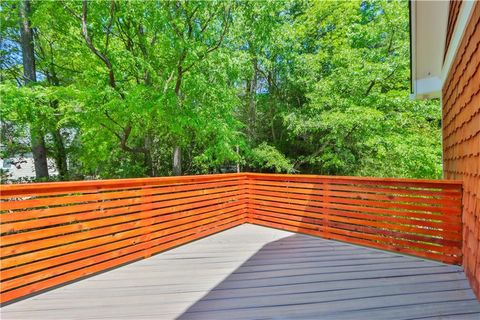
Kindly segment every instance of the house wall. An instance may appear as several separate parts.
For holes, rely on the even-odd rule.
[[[449,10],[448,17],[447,32],[446,43],[445,52],[446,52],[449,46],[453,33],[454,28],[456,24],[462,3],[464,1],[459,1],[457,0],[453,1],[451,0],[449,3]]]
[[[20,181],[27,181],[31,179],[35,179],[35,168],[34,164],[33,155],[30,153],[25,155],[12,158],[0,159],[0,169],[4,171],[4,177],[8,182],[12,182],[16,183]],[[50,177],[58,175],[58,170],[56,169],[55,162],[52,158],[47,159],[49,173]]]
[[[463,180],[463,257],[465,271],[475,292],[480,300],[480,2],[476,2],[472,14],[442,90],[443,116],[443,134],[444,174],[445,178]]]

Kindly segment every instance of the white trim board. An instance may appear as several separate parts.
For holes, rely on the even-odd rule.
[[[452,35],[443,66],[442,65],[441,79],[442,89],[445,84],[446,78],[447,78],[453,63],[455,57],[457,53],[464,35],[465,31],[472,16],[475,5],[476,0],[465,0],[462,4],[458,16],[457,21],[454,27],[454,31]]]
[[[442,83],[440,78],[435,76],[436,77],[431,77],[420,79],[414,79],[413,84],[414,93],[413,97],[421,99],[438,98],[441,96]]]
[[[445,1],[428,1],[412,0],[410,7],[411,11],[411,56],[412,88],[413,94],[410,96],[415,99],[421,99],[438,98],[441,94],[442,83],[441,76],[445,53],[445,42],[447,31],[448,10],[449,4]]]

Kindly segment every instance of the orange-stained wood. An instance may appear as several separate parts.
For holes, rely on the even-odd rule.
[[[329,233],[342,233],[352,231],[361,232],[363,237],[368,236],[375,240],[403,245],[407,247],[418,248],[432,251],[455,254],[459,254],[461,250],[457,247],[462,241],[451,241],[440,239],[435,239],[427,238],[413,234],[397,232],[383,229],[372,228],[364,224],[357,225],[337,222],[342,220],[336,219],[330,219],[327,221],[316,218],[306,218],[303,216],[295,216],[260,210],[251,210],[253,218],[269,221],[281,221],[283,218],[283,223],[288,224],[292,222],[296,225],[299,225],[295,222],[301,222],[304,227],[311,226],[311,228]],[[441,246],[446,244],[450,246]],[[281,220],[275,219],[270,218],[278,218]]]
[[[249,184],[271,186],[278,186],[290,188],[305,188],[309,189],[314,188],[321,190],[338,191],[344,191],[366,193],[377,193],[391,195],[400,195],[404,196],[407,195],[415,197],[431,197],[461,200],[462,196],[460,189],[453,191],[445,191],[441,189],[437,189],[433,191],[418,189],[410,189],[403,187],[389,186],[391,187],[381,187],[378,185],[364,185],[358,186],[353,184],[349,185],[328,184],[319,180],[315,183],[313,182],[305,183],[294,181],[295,182],[286,181],[255,180],[251,179],[248,182]]]
[[[14,233],[3,236],[0,246],[12,245],[16,243],[23,242],[65,234],[111,224],[111,221],[117,221],[121,218],[123,222],[161,215],[167,215],[176,213],[183,211],[185,216],[207,211],[211,209],[219,209],[223,206],[231,206],[238,202],[232,202],[230,197],[237,196],[238,200],[245,201],[247,195],[232,192],[220,194],[217,198],[208,197],[201,197],[201,200],[207,198],[207,200],[194,202],[171,207],[163,207],[158,204],[158,207],[142,206],[135,207],[135,211],[129,210],[130,207],[123,207],[116,209],[99,212],[94,212],[82,213],[74,215],[62,216],[60,221],[64,221],[62,226],[54,226],[60,222],[50,223],[51,228],[41,228],[37,230],[23,232],[21,238]],[[35,223],[34,220],[29,223]],[[109,217],[114,216],[114,218]]]
[[[445,57],[448,50],[450,43],[456,24],[462,3],[464,1],[460,0],[450,0],[449,4],[449,8],[447,26],[446,40],[445,47]]]
[[[474,6],[442,89],[443,168],[445,179],[454,179],[463,181],[463,263],[466,274],[475,293],[480,302],[480,1],[474,1]],[[456,1],[451,1],[449,14],[448,37],[451,38],[460,8],[466,5]]]
[[[182,232],[178,232],[171,235],[167,233],[163,234],[160,238],[155,238],[151,240],[136,243],[126,247],[124,247],[120,250],[116,250],[94,256],[90,256],[84,259],[64,264],[51,268],[34,273],[32,273],[7,281],[2,282],[2,290],[8,290],[20,286],[26,282],[31,283],[50,277],[68,272],[114,258],[122,255],[140,251],[159,245],[163,243],[183,238],[185,236],[192,234],[196,234],[198,230],[205,229],[206,226],[214,226],[219,222],[233,218],[239,219],[239,211],[237,210],[224,215],[220,215],[212,222],[206,224],[203,220],[201,224],[196,224],[188,225],[188,229]],[[2,279],[7,279],[6,275],[2,273]]]
[[[2,302],[8,301],[54,286],[99,272],[129,262],[144,258],[156,253],[161,252],[221,231],[242,224],[242,219],[235,217],[219,223],[217,227],[207,228],[194,235],[191,235],[175,241],[148,249],[143,251],[137,252],[86,267],[78,270],[45,280],[25,285],[21,287],[2,293]]]
[[[123,231],[136,230],[142,232],[150,232],[196,221],[200,218],[206,218],[215,216],[222,212],[220,209],[205,213],[192,216],[188,214],[176,213],[172,218],[163,216],[141,220],[135,222],[123,223],[103,228],[96,229],[91,232],[81,232],[74,235],[70,235],[59,236],[37,241],[33,243],[29,242],[25,244],[21,244],[10,246],[0,250],[2,257],[6,257],[1,262],[2,268],[4,268],[4,263],[7,263],[10,255],[14,255],[13,260],[18,261],[25,257],[21,253],[34,252],[27,256],[31,260],[33,255],[37,260],[46,255],[44,251],[39,249],[49,248],[53,249],[46,249],[58,253],[64,253],[73,251],[80,246],[85,247],[87,240],[91,239],[92,245],[96,245],[101,244],[103,240],[111,241],[110,238],[119,239],[125,235]],[[105,234],[107,238],[102,238]],[[64,244],[69,242],[71,244]]]
[[[317,230],[309,229],[301,227],[289,225],[256,219],[250,218],[252,223],[273,228],[317,236],[328,239],[337,240],[346,242],[390,251],[397,252],[439,261],[452,264],[459,264],[459,258],[434,253],[424,252],[406,249],[402,249],[393,245],[376,243],[361,238],[349,237],[337,234],[333,234]]]
[[[116,203],[115,207],[121,206],[124,208],[133,206],[131,205],[143,204],[141,210],[134,206],[132,211],[125,213],[133,213],[158,208],[166,207],[187,202],[196,202],[208,199],[217,198],[225,194],[229,196],[245,192],[241,186],[233,186],[233,187],[213,189],[214,190],[204,190],[195,192],[195,197],[188,197],[188,199],[183,200],[185,194],[169,194],[167,195],[148,198],[149,204],[144,204],[146,199],[140,197],[133,201],[123,202],[120,204]],[[0,233],[5,233],[17,231],[23,231],[29,229],[33,229],[41,227],[45,227],[74,222],[82,220],[81,214],[85,215],[92,212],[90,212],[71,215],[47,218],[40,221],[36,219],[11,223],[3,223],[0,228]],[[110,205],[106,205],[100,209],[103,209],[101,213],[103,217],[108,216],[109,210],[107,214],[105,209],[111,207]],[[85,220],[89,219],[88,215]],[[151,202],[155,199],[155,203]]]
[[[309,176],[305,175],[248,174],[249,179],[248,186],[249,197],[247,222],[294,231],[409,254],[450,263],[460,263],[462,231],[461,220],[461,184],[457,181],[441,181],[344,177]]]
[[[26,211],[21,211],[23,210],[8,213],[0,216],[0,222],[5,223],[27,220],[34,220],[40,218],[59,216],[63,216],[70,213],[78,214],[79,213],[88,213],[100,210],[105,213],[105,209],[114,208],[117,210],[123,208],[128,211],[121,213],[130,213],[145,210],[149,205],[153,208],[158,207],[157,204],[152,204],[152,197],[143,199],[138,197],[125,200],[126,199],[120,200],[113,199],[109,201],[101,201],[89,204],[81,205],[75,204],[67,206],[51,207],[43,209],[34,209]],[[157,200],[175,199],[168,203],[171,204],[175,201],[180,204],[184,204],[186,201],[181,200],[181,196],[177,197],[175,193],[168,197],[164,198],[158,197]],[[199,201],[207,198],[218,197],[219,196],[212,193],[212,196],[207,196],[203,195],[204,198],[200,196],[194,198]],[[240,190],[241,182],[237,182],[236,188]]]
[[[74,193],[78,192],[83,193],[88,193],[106,190],[119,190],[137,188],[148,186],[169,186],[185,184],[199,184],[211,181],[226,180],[243,179],[247,175],[241,172],[240,174],[223,174],[201,175],[174,177],[139,178],[123,179],[117,179],[95,180],[84,181],[54,182],[23,184],[2,185],[1,194],[2,198],[11,198],[27,196],[31,196],[59,194]]]

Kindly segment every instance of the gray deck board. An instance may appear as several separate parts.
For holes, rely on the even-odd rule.
[[[370,319],[402,320],[413,319],[466,319],[480,320],[480,305],[473,294],[461,268],[413,257],[252,225],[243,225],[172,250],[32,297],[3,307],[0,311],[2,319],[226,319],[323,319],[327,320]]]

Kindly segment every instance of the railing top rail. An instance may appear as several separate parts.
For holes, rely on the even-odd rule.
[[[246,172],[247,177],[271,177],[282,178],[289,177],[294,178],[317,179],[339,180],[358,181],[387,182],[399,182],[422,183],[430,183],[432,184],[460,186],[463,184],[462,180],[452,180],[440,179],[436,180],[432,179],[424,179],[402,178],[395,178],[373,177],[349,176],[342,176],[320,175],[294,174],[281,174],[259,173],[254,173]]]
[[[221,178],[228,178],[245,177],[246,173],[232,173],[228,174],[218,174],[196,175],[183,176],[161,177],[132,178],[122,179],[83,180],[79,181],[48,182],[17,184],[6,184],[0,185],[0,190],[2,194],[6,192],[11,193],[18,191],[37,191],[43,189],[56,189],[80,187],[131,187],[158,184],[186,183],[193,182],[206,181]]]

